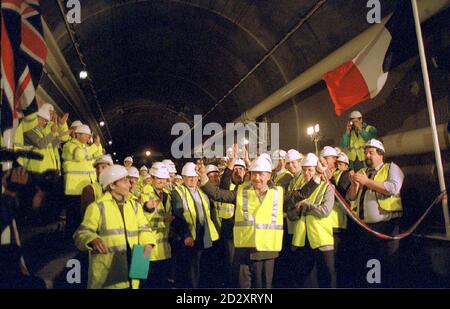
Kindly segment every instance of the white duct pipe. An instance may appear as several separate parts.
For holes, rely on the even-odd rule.
[[[387,157],[392,157],[402,155],[410,155],[428,153],[434,152],[431,127],[427,127],[419,129],[388,135],[381,138],[385,147]],[[441,150],[445,150],[450,148],[450,135],[447,130],[447,124],[442,124],[437,126],[438,137]]]

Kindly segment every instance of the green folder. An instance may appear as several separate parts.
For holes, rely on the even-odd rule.
[[[132,279],[147,279],[150,265],[150,260],[149,256],[145,257],[144,256],[144,246],[140,245],[134,245],[132,253],[131,263],[129,271],[129,277]]]

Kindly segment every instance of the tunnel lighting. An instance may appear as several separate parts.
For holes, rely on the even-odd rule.
[[[248,145],[249,143],[250,142],[246,139],[244,139],[243,142],[244,145]]]
[[[151,152],[150,151],[146,151],[145,153],[147,157],[151,155]]]
[[[311,126],[307,128],[307,135],[310,136],[314,135],[314,134],[319,132],[320,131],[320,127],[319,124],[315,124],[314,126]]]
[[[85,79],[89,76],[88,75],[87,71],[83,70],[81,72],[80,70],[79,77],[81,79]]]
[[[110,145],[112,145],[112,141],[111,140],[107,143]]]
[[[117,159],[114,161],[117,163],[120,161]]]
[[[100,121],[99,125],[101,126],[99,127],[103,127],[105,124],[105,122],[104,121]]]
[[[115,152],[113,152],[113,156],[116,156],[118,154]]]

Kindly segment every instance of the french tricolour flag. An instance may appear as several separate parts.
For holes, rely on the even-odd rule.
[[[394,13],[374,39],[366,46],[359,53],[354,59],[348,61],[331,71],[324,74],[323,78],[325,81],[332,100],[335,106],[335,111],[338,116],[344,111],[356,104],[374,97],[381,91],[387,80],[389,70],[404,61],[415,52],[417,55],[417,45],[410,1],[400,1]]]

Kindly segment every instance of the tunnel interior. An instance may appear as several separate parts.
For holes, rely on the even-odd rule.
[[[79,85],[88,101],[95,119],[105,118],[109,132],[103,132],[105,141],[112,139],[113,145],[107,152],[116,152],[121,159],[129,154],[139,156],[144,149],[153,148],[155,155],[168,156],[173,137],[169,135],[171,126],[179,121],[192,125],[194,114],[206,116],[204,122],[217,122],[221,124],[233,120],[250,107],[274,92],[302,72],[370,26],[366,19],[367,7],[357,0],[350,2],[345,0],[329,1],[172,1],[96,1],[82,1],[81,8],[81,22],[67,25],[65,16],[71,8],[65,7],[62,1],[42,1],[42,13],[73,74],[77,77],[80,70],[87,69],[91,80],[79,81]],[[246,75],[298,23],[302,23],[299,28],[247,77]],[[52,97],[60,98],[61,94],[53,86],[49,78],[44,77],[42,85]],[[71,121],[76,120],[77,114],[68,101],[63,98],[56,103],[71,114]],[[382,17],[393,11],[393,1],[382,1]]]

